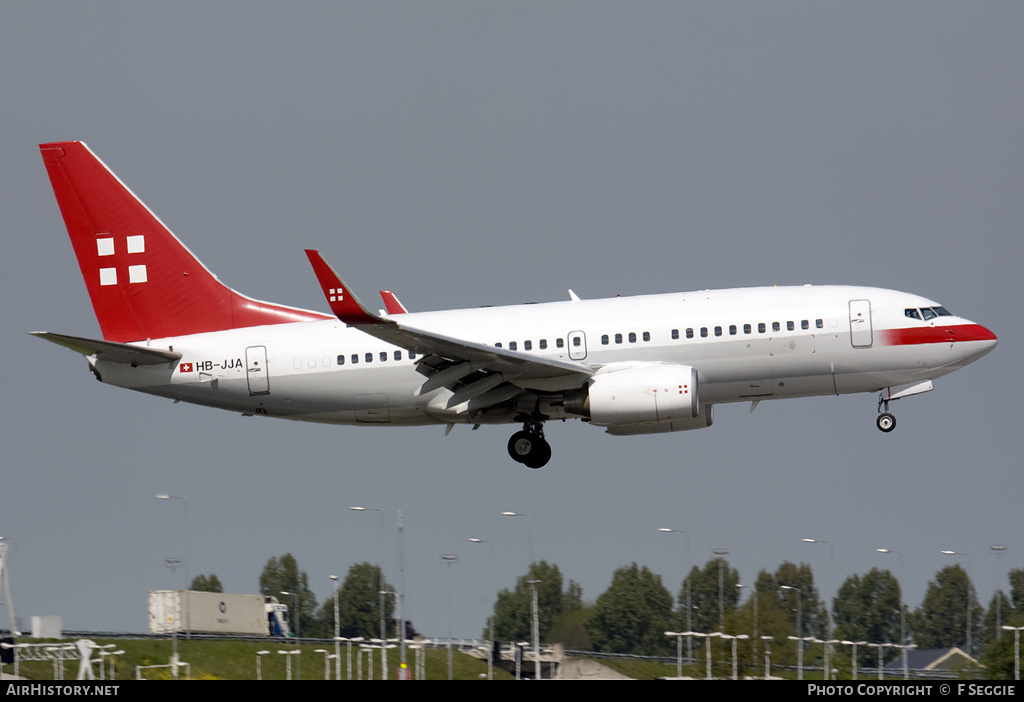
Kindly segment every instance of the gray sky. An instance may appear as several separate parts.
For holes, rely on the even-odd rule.
[[[954,561],[939,550],[967,552],[978,593],[986,603],[1011,567],[1024,567],[1023,474],[1019,452],[1020,267],[1024,259],[1024,6],[1018,2],[692,3],[30,2],[5,2],[0,10],[2,293],[4,339],[0,534],[10,540],[14,605],[19,617],[60,614],[67,629],[145,631],[147,590],[184,586],[162,561],[183,551],[182,505],[153,498],[164,491],[187,498],[190,574],[216,572],[229,592],[253,592],[267,558],[293,552],[321,601],[330,594],[329,575],[380,557],[378,517],[349,511],[352,504],[383,508],[387,519],[385,573],[396,582],[396,511],[405,512],[408,616],[428,636],[446,633],[446,575],[440,554],[457,552],[455,634],[478,637],[493,598],[488,548],[468,542],[474,536],[496,544],[495,588],[511,586],[528,561],[528,523],[498,516],[504,509],[530,514],[535,557],[555,563],[594,600],[617,568],[635,561],[663,575],[674,594],[684,573],[684,538],[655,531],[664,525],[691,533],[691,561],[701,565],[723,546],[745,583],[785,560],[809,563],[829,596],[847,575],[899,563],[873,550],[885,546],[903,553],[906,600],[916,608],[936,571]],[[514,427],[377,429],[319,426],[249,418],[136,394],[96,383],[82,358],[25,334],[40,329],[93,337],[99,331],[38,152],[38,142],[83,139],[229,286],[256,298],[327,311],[302,248],[318,248],[366,300],[388,287],[415,311],[566,299],[569,286],[584,297],[772,284],[864,284],[918,292],[993,330],[1001,341],[994,354],[937,382],[935,392],[894,404],[900,427],[888,436],[874,428],[876,396],[862,395],[721,406],[708,430],[646,437],[612,437],[575,421],[546,426],[555,458],[538,472],[511,462],[504,447]],[[833,543],[832,572],[827,546],[800,542],[805,536]],[[999,562],[987,549],[995,542],[1010,546]]]

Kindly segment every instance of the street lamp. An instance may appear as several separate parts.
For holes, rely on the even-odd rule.
[[[527,580],[530,590],[532,590],[532,612],[535,615],[530,618],[529,628],[534,636],[534,678],[537,682],[541,677],[541,621],[538,613],[537,600],[537,586],[542,582],[539,580]]]
[[[755,585],[750,586],[751,592],[751,596],[753,609],[752,636],[751,638],[754,643],[754,656],[757,657],[758,627],[758,604],[757,597],[758,593]],[[736,587],[741,589],[748,586],[737,583]]]
[[[329,575],[333,585],[333,603],[334,625],[335,661],[336,680],[340,680],[340,634],[339,607],[338,596],[339,592],[338,575]]]
[[[375,511],[379,513],[379,537],[378,590],[380,593],[380,637],[382,640],[386,639],[386,624],[384,590],[383,572],[384,540],[385,531],[383,511],[378,508],[368,508],[359,506],[351,507],[352,511],[360,512]],[[382,654],[382,664],[387,671],[387,659],[386,648]],[[388,679],[386,671],[383,678]]]
[[[185,584],[184,592],[187,593],[191,585],[189,576],[188,539],[188,525],[187,502],[183,497],[166,494],[157,494],[155,497],[160,500],[181,500],[183,507],[183,545],[184,549],[183,562],[183,568]],[[191,638],[190,621],[191,608],[187,606],[187,594],[182,595],[186,598],[185,617],[186,638]],[[176,653],[176,633],[175,635],[175,655]]]
[[[818,539],[805,538],[801,540],[806,543],[810,543],[827,544],[829,548],[829,561],[828,582],[825,583],[824,592],[830,592],[832,581],[833,563],[834,559],[833,544],[829,541]],[[832,629],[831,617],[829,613],[829,609],[826,598],[826,614],[828,634],[831,635]]]
[[[287,651],[279,650],[278,653],[286,656],[286,680],[292,680],[291,667],[291,657],[294,655],[298,655],[302,652],[298,649],[293,649],[295,650]]]
[[[294,596],[295,602],[295,614],[293,627],[297,644],[300,644],[300,617],[299,594],[298,592],[281,591],[280,594],[287,596]],[[301,680],[301,659],[297,660],[296,677]],[[289,660],[289,667],[290,665],[290,657]]]
[[[1024,626],[1018,627],[1007,625],[1002,625],[1002,630],[1010,630],[1014,631],[1015,642],[1014,649],[1015,673],[1015,680],[1020,680],[1020,632],[1024,630]]]
[[[765,678],[766,680],[770,679],[770,659],[771,655],[770,650],[770,643],[773,639],[773,637],[769,635],[763,635],[759,638],[765,643]]]
[[[691,585],[688,570],[690,566],[690,536],[688,531],[669,528],[659,528],[658,531],[665,533],[680,533],[686,535],[686,558],[684,564],[684,579],[685,595],[686,625],[687,631],[693,630],[691,620],[692,615],[691,598]],[[692,637],[687,635],[687,658],[692,664]]]
[[[685,632],[664,631],[664,635],[669,636],[675,636],[677,639],[677,677],[682,678],[682,638],[685,634]]]
[[[798,680],[803,680],[803,669],[802,664],[804,643],[802,637],[802,592],[798,588],[781,584],[780,589],[785,590],[791,590],[797,592],[797,637],[788,637],[797,640],[798,652]]]
[[[719,599],[720,629],[724,632],[725,628],[724,609],[724,581],[723,566],[725,561],[725,557],[729,554],[729,550],[722,548],[717,548],[712,551],[718,557],[719,573]]]
[[[1001,641],[1001,623],[1001,609],[1002,593],[1000,589],[996,595],[997,612],[996,615],[996,624],[995,628],[996,632],[996,639]],[[991,554],[995,555],[997,559],[997,564],[1001,559],[1001,554],[1007,550],[1007,546],[1002,544],[994,544],[989,546]]]
[[[256,664],[257,662],[256,670],[257,680],[262,680],[262,656],[269,654],[271,652],[268,650],[261,650],[256,652],[257,658]]]
[[[442,554],[441,558],[448,565],[448,608],[447,616],[448,622],[448,679],[453,680],[453,656],[451,646],[451,642],[453,637],[452,626],[452,567],[454,563],[458,562],[458,558],[457,554]]]
[[[721,638],[732,640],[732,680],[738,680],[737,648],[738,640],[742,639],[745,640],[751,637],[745,634],[736,636],[725,634],[720,634]]]
[[[970,556],[967,554],[950,550],[944,550],[940,552],[945,555],[956,556],[964,556],[968,561],[968,575],[966,587],[967,593],[966,641],[967,655],[972,656],[971,620],[972,618],[972,596],[971,573],[972,569]]]
[[[894,550],[882,548],[877,548],[876,551],[883,554],[895,553],[899,558],[900,578],[900,601],[899,605],[900,609],[901,624],[900,643],[905,645],[906,641],[906,631],[905,608],[903,603],[902,592],[904,572],[903,563],[903,554]],[[904,680],[909,679],[907,649],[903,647],[902,654]]]
[[[494,612],[488,618],[489,623],[488,678],[488,680],[493,680],[494,636]],[[487,543],[490,547],[490,561],[489,576],[491,592],[494,592],[495,548],[493,543],[489,541],[477,538],[471,538],[468,540],[472,543],[482,544]]]

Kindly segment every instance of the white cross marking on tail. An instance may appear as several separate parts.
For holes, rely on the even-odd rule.
[[[102,257],[115,255],[116,249],[115,238],[103,233],[97,240],[97,255]],[[147,268],[145,264],[128,265],[128,282],[132,284],[145,283],[148,279]],[[145,235],[132,235],[125,238],[125,249],[128,254],[139,254],[145,252]],[[105,267],[99,269],[100,285],[105,286],[116,285],[118,279],[116,267]]]

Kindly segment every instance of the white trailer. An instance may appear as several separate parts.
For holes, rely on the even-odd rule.
[[[287,635],[288,629],[286,621],[287,606],[279,603],[275,597],[255,594],[230,594],[182,590],[159,590],[149,592],[149,632],[156,634],[179,632],[239,634],[255,636],[278,636]]]

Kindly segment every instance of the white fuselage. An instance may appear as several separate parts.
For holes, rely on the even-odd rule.
[[[907,309],[936,307],[936,303],[918,296],[884,289],[846,286],[806,286],[730,289],[403,314],[402,324],[451,337],[547,358],[578,362],[599,370],[609,364],[672,363],[696,368],[702,407],[720,403],[874,391],[940,377],[986,354],[996,341],[957,332],[978,327],[972,321],[949,315],[926,320],[907,317]],[[515,421],[515,407],[496,405],[478,413],[445,407],[453,392],[442,387],[418,394],[427,377],[415,368],[419,357],[332,319],[260,326],[138,342],[183,354],[178,363],[135,367],[95,358],[90,359],[103,382],[196,404],[296,420],[346,424],[407,425],[462,422],[483,423]],[[556,377],[531,385],[549,418],[579,417],[556,400],[564,390]]]

